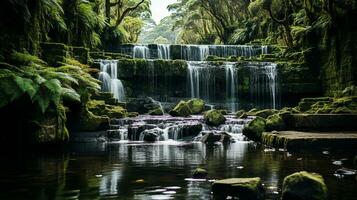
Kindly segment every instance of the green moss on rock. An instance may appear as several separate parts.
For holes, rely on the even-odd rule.
[[[328,190],[323,178],[321,175],[314,173],[310,173],[305,171],[301,171],[290,175],[284,178],[283,186],[282,191],[282,200],[327,200],[329,195],[327,194]]]
[[[151,110],[149,111],[149,115],[163,115],[164,114],[162,109],[158,108],[157,109]]]
[[[245,126],[243,130],[243,134],[250,139],[256,141],[261,141],[262,135],[263,132],[265,131],[266,121],[265,119],[260,117],[256,117],[255,119],[250,122],[250,123]]]
[[[178,117],[187,117],[191,115],[192,113],[191,109],[189,107],[185,101],[181,101],[173,108],[175,109],[170,110],[169,113],[171,116]]]
[[[282,117],[278,114],[276,114],[269,116],[266,120],[266,128],[264,128],[268,131],[270,131],[277,130],[275,131],[284,130],[286,126],[284,121]]]
[[[110,118],[122,118],[126,116],[126,111],[123,107],[119,106],[115,106],[106,104],[105,101],[97,100],[92,100],[87,103],[87,106],[89,110],[90,111],[96,115],[103,116],[107,116]]]
[[[265,110],[257,111],[255,114],[255,115],[261,117],[265,119],[274,114],[278,112],[277,110],[273,109],[263,109]]]
[[[218,126],[225,123],[226,119],[223,115],[221,111],[213,109],[208,111],[204,114],[204,120],[206,124],[213,126]]]
[[[245,113],[245,110],[240,110],[236,112],[235,115],[236,117],[240,118],[242,115],[243,114]]]
[[[205,109],[205,102],[201,99],[193,98],[195,99],[191,99],[188,101],[187,102],[188,107],[191,109],[193,115],[194,114],[201,114]]]
[[[193,178],[202,179],[202,178],[206,178],[208,174],[207,170],[206,170],[202,168],[196,168],[193,173]]]

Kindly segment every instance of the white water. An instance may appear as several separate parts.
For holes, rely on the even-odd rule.
[[[114,60],[101,60],[100,63],[100,67],[101,71],[99,75],[99,79],[102,83],[102,91],[109,92],[113,93],[114,99],[115,97],[118,101],[123,102],[125,101],[125,94],[124,87],[122,83],[118,78],[118,61]]]
[[[227,62],[228,63],[224,63],[224,65],[226,73],[226,96],[227,106],[228,110],[232,112],[236,112],[237,110],[238,99],[237,92],[238,79],[237,70],[234,65],[235,65],[235,63]]]
[[[188,74],[189,82],[191,97],[194,98],[200,98],[206,101],[206,103],[209,103],[214,101],[215,87],[215,75],[213,70],[214,68],[210,66],[207,62],[199,61],[189,61],[187,62],[188,68]]]
[[[180,59],[191,61],[204,61],[209,55],[221,57],[228,57],[232,56],[239,57],[249,57],[256,56],[262,54],[269,54],[268,46],[239,45],[238,45],[179,45],[179,47],[176,46],[175,48],[179,48],[180,52]],[[132,48],[132,54],[133,58],[154,59],[161,59],[168,60],[172,58],[172,53],[171,51],[172,45],[164,44],[157,44],[156,47],[148,45],[134,45]],[[123,48],[121,53],[127,53],[127,47]]]
[[[148,47],[146,46],[141,45],[139,46],[135,45],[137,46],[134,46],[133,51],[133,58],[139,58],[148,59],[150,56],[150,51]]]

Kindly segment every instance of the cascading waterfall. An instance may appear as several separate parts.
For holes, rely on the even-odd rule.
[[[158,50],[157,56],[158,54],[158,59],[162,59],[167,60],[171,58],[170,51],[170,45],[162,44],[158,44],[157,47],[157,52]]]
[[[133,58],[139,58],[148,59],[150,56],[150,51],[148,47],[149,46],[145,46],[141,45],[139,46],[134,46],[133,51]]]
[[[213,102],[214,98],[214,94],[215,82],[214,73],[211,68],[208,64],[207,62],[195,61],[189,61],[188,63],[187,61],[188,69],[188,80],[190,88],[190,93],[192,98],[199,98],[204,99],[207,103],[212,102]]]
[[[125,94],[124,87],[122,83],[118,78],[118,61],[114,60],[101,60],[100,63],[100,67],[101,71],[99,75],[99,79],[102,83],[101,87],[102,91],[109,92],[113,93],[114,98],[121,102],[125,101]]]
[[[249,68],[250,66],[251,76],[251,83],[250,81],[251,87],[250,92],[255,103],[264,107],[270,107],[275,109],[277,106],[277,83],[276,85],[277,79],[277,69],[276,71],[277,64],[275,63],[262,63],[259,65],[254,63],[250,63]]]
[[[237,95],[237,89],[236,89],[238,81],[237,78],[238,78],[237,73],[237,69],[236,71],[234,64],[236,63],[228,62],[226,63],[224,63],[226,74],[226,93],[227,109],[228,107],[229,111],[234,112],[237,110],[237,106],[236,106],[238,102],[236,101],[238,100]]]
[[[248,45],[176,45],[160,44],[155,45],[135,45],[131,47],[133,51],[130,51],[130,47],[126,45],[119,47],[119,52],[133,56],[133,58],[154,59],[162,59],[167,60],[172,59],[174,53],[179,51],[180,55],[175,55],[176,59],[181,59],[189,61],[204,61],[209,55],[221,57],[228,57],[232,56],[239,57],[249,57],[256,56],[262,54],[268,54],[269,52],[268,46]]]

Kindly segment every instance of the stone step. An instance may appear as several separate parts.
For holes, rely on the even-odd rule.
[[[262,143],[269,146],[276,148],[283,148],[289,151],[299,151],[307,149],[349,149],[354,150],[357,145],[357,131],[353,132],[309,132],[287,131],[280,131],[278,132],[264,132],[262,136]]]
[[[341,130],[346,131],[357,131],[357,114],[293,114],[291,118],[288,123],[292,130],[313,131],[337,131]]]

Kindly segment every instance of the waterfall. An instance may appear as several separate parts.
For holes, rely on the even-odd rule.
[[[189,61],[204,61],[209,55],[221,57],[228,57],[232,56],[237,57],[248,57],[257,56],[261,54],[268,54],[269,52],[268,46],[250,45],[191,45],[178,45],[160,44],[155,45],[123,45],[119,46],[119,52],[133,56],[133,58],[154,59],[162,59],[166,60],[173,59],[181,59]]]
[[[229,111],[234,112],[238,109],[237,108],[236,104],[238,103],[237,100],[237,92],[236,88],[238,83],[237,78],[238,78],[237,74],[237,70],[234,68],[234,64],[236,64],[231,62],[227,62],[225,63],[224,63],[226,74],[225,72],[226,78],[226,95],[227,107]]]
[[[99,75],[99,79],[102,83],[101,89],[105,92],[109,92],[113,93],[114,98],[121,102],[125,101],[125,94],[124,87],[122,83],[118,78],[118,61],[114,60],[101,60],[100,63],[100,67],[101,71]]]
[[[214,91],[215,81],[213,72],[207,62],[195,61],[189,61],[188,63],[187,61],[188,69],[188,73],[190,89],[191,97],[194,98],[199,98],[203,99],[208,103],[213,101],[212,97],[214,97]]]
[[[158,59],[163,59],[167,60],[171,58],[170,51],[170,45],[160,44],[158,44],[157,47],[157,52],[158,50],[157,56],[158,54]]]
[[[148,47],[149,46],[145,46],[141,45],[139,46],[135,45],[133,49],[133,58],[139,58],[148,59],[150,56],[150,51]]]
[[[277,79],[277,72],[276,68],[277,64],[275,63],[261,63],[260,65],[256,63],[250,63],[251,78],[250,87],[251,87],[250,92],[252,96],[252,100],[258,105],[265,107],[270,107],[275,109],[277,106],[277,83],[276,85]]]

